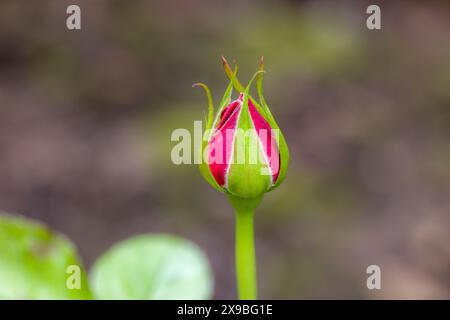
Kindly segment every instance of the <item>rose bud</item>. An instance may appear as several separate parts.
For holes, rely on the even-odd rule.
[[[261,58],[260,69],[250,81],[245,89],[236,77],[237,66],[233,72],[223,57],[223,65],[230,82],[220,103],[215,116],[211,93],[207,86],[201,83],[194,85],[203,87],[208,97],[209,111],[205,134],[199,151],[202,161],[200,165],[200,170],[207,181],[219,191],[226,193],[236,213],[236,271],[238,292],[241,299],[257,299],[256,270],[256,265],[254,245],[254,231],[253,222],[254,210],[260,202],[264,194],[280,185],[286,174],[289,155],[286,142],[263,97],[262,87],[263,62]],[[259,98],[259,103],[249,95],[249,89],[255,77],[257,77],[257,90]],[[240,93],[236,100],[231,100],[233,87]]]
[[[201,150],[203,162],[200,166],[201,171],[206,180],[218,190],[227,194],[233,198],[260,199],[263,194],[279,186],[285,176],[289,157],[288,150],[285,140],[266,103],[262,93],[262,83],[263,65],[262,61],[260,68],[245,89],[236,77],[237,67],[234,73],[224,58],[223,60],[226,73],[230,79],[230,83],[223,97],[215,116],[211,94],[207,86],[200,83],[196,85],[204,88],[207,94],[209,103],[209,112],[205,135]],[[257,90],[259,97],[259,103],[249,95],[249,90],[255,76],[257,79]],[[239,97],[231,102],[233,87],[240,92]]]

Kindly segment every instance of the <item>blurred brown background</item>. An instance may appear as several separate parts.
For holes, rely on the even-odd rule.
[[[284,185],[266,196],[256,215],[258,274],[261,298],[450,298],[450,4],[445,1],[381,1],[382,31],[369,31],[366,27],[368,1],[75,1],[4,1],[0,2],[0,209],[41,220],[74,240],[88,268],[100,253],[119,240],[138,233],[163,232],[181,235],[197,243],[210,257],[215,276],[215,298],[235,298],[233,213],[226,199],[203,181],[196,166],[175,166],[170,162],[171,132],[176,128],[192,128],[194,120],[202,120],[207,109],[205,95],[190,84],[202,80],[210,85],[217,101],[228,84],[220,63],[221,53],[240,64],[240,79],[246,83],[256,69],[259,56],[266,56],[265,94],[269,104],[287,140],[291,153],[290,169]],[[366,267],[374,263],[382,267],[382,291],[366,289]],[[82,31],[66,30],[67,5],[79,4],[82,12]]]

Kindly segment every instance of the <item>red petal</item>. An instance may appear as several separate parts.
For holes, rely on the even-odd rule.
[[[269,124],[265,119],[258,111],[250,99],[248,101],[249,111],[255,128],[262,143],[263,149],[268,160],[270,169],[272,174],[272,180],[274,184],[278,178],[279,173],[280,169],[280,156],[278,147],[277,142],[271,128]]]
[[[218,128],[208,144],[208,162],[211,172],[217,183],[221,186],[225,186],[225,179],[232,155],[232,151],[235,130],[236,128],[239,112],[241,110],[242,100],[235,100],[226,108],[222,114],[221,119],[217,127]]]
[[[242,103],[243,95],[244,94],[240,94],[238,99],[232,102],[225,108],[224,109],[221,114],[219,123],[218,124],[215,128],[220,129],[223,125],[226,122],[236,109]]]

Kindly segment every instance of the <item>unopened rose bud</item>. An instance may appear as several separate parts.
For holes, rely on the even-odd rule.
[[[286,142],[265,101],[262,91],[262,80],[263,68],[262,58],[260,69],[244,88],[236,77],[237,67],[233,72],[223,57],[224,68],[230,82],[216,112],[214,110],[211,93],[207,86],[201,83],[195,85],[203,87],[207,94],[209,105],[209,112],[205,135],[199,151],[203,161],[200,165],[200,170],[207,181],[219,191],[226,193],[236,213],[236,272],[240,299],[257,299],[256,276],[256,266],[254,250],[254,235],[253,220],[254,210],[260,202],[264,194],[280,185],[286,175],[289,157],[289,153]],[[257,90],[259,98],[259,103],[249,95],[249,89],[255,77],[257,77]],[[240,93],[235,100],[231,99],[233,87]]]
[[[215,115],[211,95],[205,84],[196,84],[203,87],[207,93],[210,104],[206,135],[201,151],[203,162],[200,166],[203,174],[207,181],[220,191],[232,196],[246,199],[261,198],[263,194],[277,187],[285,177],[289,157],[288,150],[285,140],[268,107],[262,94],[262,82],[263,64],[256,76],[259,99],[259,103],[248,94],[253,78],[245,89],[236,78],[236,72],[233,72],[224,59],[225,70],[230,79],[230,83]],[[231,101],[232,87],[234,87],[241,92],[235,100]]]

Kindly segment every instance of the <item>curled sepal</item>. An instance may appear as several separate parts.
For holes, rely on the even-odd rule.
[[[221,192],[224,192],[223,188],[218,185],[211,173],[209,169],[208,163],[204,160],[203,155],[203,151],[207,144],[207,138],[206,136],[210,130],[213,124],[214,111],[214,107],[211,93],[209,89],[205,84],[201,83],[193,84],[193,87],[199,87],[203,88],[207,96],[208,100],[208,116],[205,131],[204,137],[202,137],[202,141],[201,146],[198,150],[195,151],[199,153],[199,159],[201,159],[199,166],[200,171],[205,180],[216,189]]]
[[[238,92],[242,92],[246,89],[244,87],[236,77],[226,59],[223,55],[222,57],[222,61],[226,75],[227,75],[231,82]]]
[[[239,92],[244,92],[245,88],[235,76],[233,76],[233,72],[225,57],[223,55],[222,57],[222,61],[225,72],[228,77],[236,90]],[[260,105],[253,97],[249,96],[249,100],[254,104],[259,113],[260,113],[265,116],[265,112],[263,108]],[[263,71],[261,68],[259,71]]]
[[[207,120],[206,129],[210,128],[212,126],[214,114],[214,106],[211,92],[208,87],[208,86],[203,83],[196,83],[191,86],[193,87],[202,87],[205,92],[207,96],[208,102],[208,116]]]
[[[205,84],[201,83],[197,83],[192,86],[195,87],[202,87],[207,95],[208,101],[208,109],[209,109],[207,122],[204,134],[202,138],[201,148],[195,152],[199,152],[199,159],[201,159],[201,163],[199,164],[199,168],[202,175],[207,181],[211,185],[217,190],[221,192],[226,192],[216,181],[212,175],[209,165],[208,161],[207,150],[208,146],[208,142],[210,138],[214,133],[216,125],[222,111],[227,105],[231,99],[232,90],[233,86],[231,80],[223,96],[218,109],[217,114],[214,120],[214,107],[213,102],[212,95],[209,89]],[[237,66],[233,73],[232,78],[235,78],[237,71]]]
[[[227,87],[225,92],[219,105],[219,107],[214,120],[212,124],[212,127],[207,129],[215,128],[214,129],[216,128],[223,110],[230,104],[233,86],[233,80],[236,79],[237,72],[238,70],[237,66],[236,66],[233,73],[232,74],[231,79]],[[215,130],[211,130],[211,134],[209,135],[208,140],[211,137]]]
[[[277,142],[279,147],[280,159],[281,164],[278,178],[276,182],[269,190],[270,191],[274,189],[279,186],[284,179],[287,171],[289,159],[289,152],[286,141],[267,104],[265,99],[263,95],[262,83],[263,77],[264,72],[258,73],[257,85],[257,90],[260,102],[263,110],[266,116],[266,120],[268,121],[270,125],[273,130],[278,130],[278,140]],[[265,58],[261,57],[260,67],[260,71],[264,71],[264,59]]]

